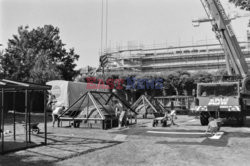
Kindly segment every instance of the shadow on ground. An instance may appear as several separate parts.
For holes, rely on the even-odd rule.
[[[231,137],[242,138],[246,138],[250,137],[250,133],[235,132],[231,132],[229,133],[225,132],[221,138],[217,140],[215,139],[211,139],[206,136],[203,136],[206,138],[201,142],[185,142],[163,141],[159,141],[155,143],[158,144],[165,144],[169,145],[173,144],[178,145],[202,145],[209,146],[224,147],[228,146],[228,141]]]
[[[0,165],[9,166],[27,166],[32,165],[41,166],[45,165],[48,166],[52,166],[56,162],[68,159],[78,156],[115,146],[123,142],[115,141],[98,139],[84,138],[77,137],[63,136],[50,135],[48,139],[48,145],[34,148],[29,148],[29,149],[10,154],[0,155]]]
[[[4,155],[0,155],[0,165],[5,166],[27,166],[31,165],[40,166],[44,165],[48,166],[52,166],[54,164],[48,161],[42,160],[33,161],[29,161],[28,162],[29,158],[33,157],[33,155],[27,155],[19,156],[13,153],[13,154]]]

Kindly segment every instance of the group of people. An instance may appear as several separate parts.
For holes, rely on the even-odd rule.
[[[209,134],[209,132],[212,136],[217,134],[217,133],[220,129],[220,125],[219,125],[217,120],[215,118],[211,117],[208,118],[209,121],[208,126],[205,132],[205,134]],[[175,118],[176,120],[176,112],[175,110],[171,110],[170,115],[171,125],[176,125],[174,121]],[[164,115],[167,116],[169,115]]]
[[[217,133],[220,129],[220,125],[219,125],[217,120],[215,118],[211,117],[210,116],[208,120],[209,120],[208,126],[205,132],[205,134],[211,134],[212,136],[217,134]],[[170,112],[170,113],[169,115],[166,111],[164,118],[163,119],[167,120],[169,118],[171,122],[171,125],[178,125],[173,121],[177,118],[176,115],[176,110],[172,109]]]
[[[167,121],[170,120],[171,124],[169,125],[178,125],[174,122],[175,120],[176,118],[177,120],[176,112],[177,111],[173,109],[169,112],[166,111],[164,117],[156,117],[153,121],[153,127],[157,126],[158,125],[158,121],[159,121],[161,122],[163,127],[167,127]]]

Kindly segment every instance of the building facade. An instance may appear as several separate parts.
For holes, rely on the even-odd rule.
[[[112,50],[110,49],[103,53],[102,56],[106,56],[108,60],[105,66],[105,71],[114,71],[121,70],[145,72],[158,72],[178,70],[185,70],[191,72],[198,71],[215,71],[226,68],[225,55],[221,45],[217,43],[217,44],[194,44],[183,46],[177,46],[179,47],[172,46],[144,47],[141,45],[135,45],[128,44],[128,48],[117,48]],[[247,31],[247,41],[239,43],[244,56],[249,66],[250,66],[250,20]]]
[[[123,50],[117,50],[111,51],[106,53],[108,59],[108,63],[106,65],[106,70],[110,71],[125,70],[129,71],[152,72],[158,72],[178,70],[185,70],[191,72],[201,70],[210,71],[214,71],[226,68],[225,55],[223,50],[220,44],[208,44],[206,45],[199,45],[185,46],[173,47],[151,48],[135,48]],[[250,66],[250,42],[245,42],[241,42],[240,45],[243,53],[249,66]],[[249,41],[250,41],[250,34],[249,37]]]

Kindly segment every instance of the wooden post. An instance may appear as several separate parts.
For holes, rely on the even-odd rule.
[[[4,151],[4,90],[2,87],[2,98],[1,103],[2,101],[1,106],[1,130],[2,130],[1,134],[2,140],[1,144],[2,150],[2,154]]]
[[[89,114],[88,116],[89,112],[89,95],[88,97],[87,100],[88,98],[87,103],[87,117],[85,118],[89,119],[88,118]],[[87,121],[88,124],[88,119]]]
[[[32,94],[32,90],[31,93],[28,93],[28,97],[27,100],[29,100],[29,102],[27,102],[28,116],[28,127],[29,125],[28,129],[29,128],[28,134],[29,138],[28,136],[29,143],[31,143],[31,127],[30,129],[31,125],[31,104],[33,103],[30,103],[30,100]]]
[[[28,97],[28,91],[26,88],[25,93],[25,134],[26,148],[28,145],[28,134],[30,125],[29,128],[27,124],[28,122],[28,105],[27,107],[28,103],[27,99]]]
[[[145,112],[145,114],[143,114],[143,119],[144,119],[146,114],[145,105],[144,98],[142,98],[143,108],[143,109]]]
[[[15,111],[16,107],[15,109],[16,101],[15,102],[16,94],[16,90],[13,94],[13,112],[14,110],[13,117],[14,121],[13,130],[13,136],[14,142],[16,139],[16,109]]]
[[[132,124],[133,123],[132,120],[132,116],[133,118],[131,111],[130,113],[130,117],[129,115],[130,119],[130,123]]]
[[[46,103],[46,91],[45,90],[43,91],[44,97],[44,144],[47,145],[47,118]]]

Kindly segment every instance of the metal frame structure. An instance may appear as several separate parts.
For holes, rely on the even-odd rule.
[[[47,90],[51,90],[51,86],[31,83],[27,83],[14,81],[10,80],[3,79],[1,80],[0,81],[1,103],[0,127],[1,135],[1,152],[2,154],[7,152],[9,151],[5,151],[4,142],[4,124],[5,126],[4,119],[6,109],[4,97],[5,92],[10,92],[14,93],[13,96],[13,140],[16,141],[16,110],[15,105],[16,99],[16,92],[24,92],[25,94],[25,127],[25,140],[26,144],[25,148],[29,148],[29,143],[31,143],[31,135],[30,131],[31,121],[31,111],[28,106],[29,100],[30,98],[29,93],[35,91],[39,91],[43,92],[44,98],[44,143],[46,146],[47,142],[47,120],[46,103],[47,95],[46,97]]]
[[[105,122],[110,121],[111,121],[111,128],[112,126],[112,118],[106,118],[102,111],[101,112],[101,108],[106,111],[109,112],[105,106],[108,105],[114,105],[114,100],[117,100],[121,102],[127,109],[128,110],[132,112],[136,115],[138,114],[130,107],[130,106],[127,102],[121,99],[115,94],[111,92],[104,92],[94,91],[90,91],[88,92],[87,92],[77,99],[69,108],[62,112],[60,116],[58,117],[59,121],[73,121],[73,122],[81,120],[96,120],[103,121],[103,129],[107,129],[106,124]],[[82,107],[82,103],[85,101],[87,101],[87,103],[85,103],[84,108],[88,108],[86,109],[87,113],[87,117],[79,117],[78,114],[71,110],[77,103],[81,103],[79,106],[78,112],[81,111],[79,112],[83,111],[81,107]],[[91,118],[88,116],[89,108],[91,104],[90,104],[91,102],[100,116],[100,118]],[[65,115],[70,112],[71,111],[73,112],[69,114],[71,115]]]
[[[195,100],[194,96],[159,96],[155,97],[156,100],[163,105],[164,108],[168,109],[172,109],[183,111],[188,111],[192,109],[192,104],[194,108],[194,104]],[[178,112],[180,111],[176,111]]]
[[[159,102],[154,98],[148,97],[144,95],[141,95],[132,105],[131,107],[135,110],[141,105],[143,105],[143,107],[145,110],[146,113],[147,111],[147,105],[151,107],[149,108],[152,108],[154,112],[154,114],[159,114],[163,115],[166,111],[166,110],[160,102]],[[146,118],[147,118],[146,114],[145,117]]]

